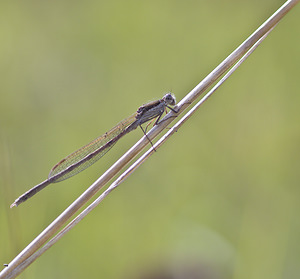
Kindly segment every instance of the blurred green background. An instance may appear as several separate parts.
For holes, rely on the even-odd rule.
[[[219,278],[300,278],[300,188],[299,68],[300,62],[299,7],[295,7],[281,22],[259,48],[182,129],[99,207],[23,273],[19,278]],[[0,251],[0,264],[8,263],[60,213],[142,135],[139,130],[123,139],[99,162],[84,172],[64,182],[54,184],[17,208],[10,210],[9,205],[21,194],[46,178],[51,167],[65,156],[111,128],[119,121],[133,113],[142,103],[159,98],[170,89],[180,100],[285,1],[108,1],[0,1],[0,73],[0,222],[1,226]]]

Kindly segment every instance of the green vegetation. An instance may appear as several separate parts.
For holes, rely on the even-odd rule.
[[[299,20],[299,7],[295,7],[281,22],[248,60],[178,133],[83,222],[23,273],[19,278],[133,278],[138,274],[166,270],[174,272],[184,268],[194,267],[208,278],[234,279],[283,278],[300,278],[300,242],[300,167]],[[19,207],[10,210],[9,205],[22,193],[45,179],[50,168],[62,158],[101,134],[132,113],[142,104],[161,97],[171,90],[179,100],[281,5],[279,1],[139,1],[16,1],[2,1],[0,5],[0,71],[1,75],[0,90],[0,264],[9,262],[62,211],[143,134],[138,130],[120,141],[110,152],[92,167],[71,179],[50,186]]]

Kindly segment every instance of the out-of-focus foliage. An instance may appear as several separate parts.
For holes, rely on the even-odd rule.
[[[181,278],[238,278],[300,278],[300,190],[299,61],[299,6],[288,14],[250,58],[175,136],[86,219],[23,273],[19,278],[159,278],[181,274]],[[101,161],[81,174],[61,183],[50,186],[20,207],[9,210],[10,203],[18,196],[47,177],[47,171],[63,157],[106,131],[119,121],[134,112],[138,106],[150,100],[159,98],[166,92],[172,90],[179,100],[281,5],[281,1],[33,1],[1,1],[0,6],[0,219],[1,228],[0,249],[0,263],[8,263],[71,202],[142,135],[138,130],[120,141]]]

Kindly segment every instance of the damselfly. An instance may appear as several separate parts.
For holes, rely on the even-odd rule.
[[[139,126],[147,138],[146,132],[141,125],[144,123],[156,118],[155,125],[157,125],[162,115],[167,108],[175,112],[177,112],[169,106],[174,106],[176,102],[174,94],[168,93],[162,99],[150,102],[139,107],[136,113],[123,120],[109,131],[66,157],[56,164],[51,170],[47,179],[29,190],[19,197],[15,201],[10,207],[18,206],[21,203],[25,201],[50,184],[53,183],[59,182],[71,177],[84,170],[93,164],[109,151],[120,138],[134,130]]]

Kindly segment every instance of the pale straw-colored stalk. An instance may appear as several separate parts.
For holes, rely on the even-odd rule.
[[[73,227],[93,209],[114,189],[139,167],[155,151],[151,148],[125,171],[120,175],[118,179],[91,204],[69,223],[65,225],[69,218],[71,217],[83,206],[105,185],[149,143],[147,138],[143,137],[127,152],[115,163],[60,215],[42,232],[1,271],[0,278],[14,278],[18,275],[55,243],[68,231]],[[250,36],[206,77],[189,93],[180,101],[176,107],[177,113],[171,112],[166,115],[163,122],[155,127],[148,133],[148,137],[152,140],[172,122],[177,117],[183,113],[187,107],[193,103],[197,98],[223,76],[223,77],[201,100],[178,121],[166,134],[157,141],[154,147],[157,150],[188,120],[191,116],[240,65],[255,49],[263,40],[283,17],[286,13],[292,9],[300,0],[289,0],[283,5]],[[55,234],[61,229],[61,230],[56,236]]]

